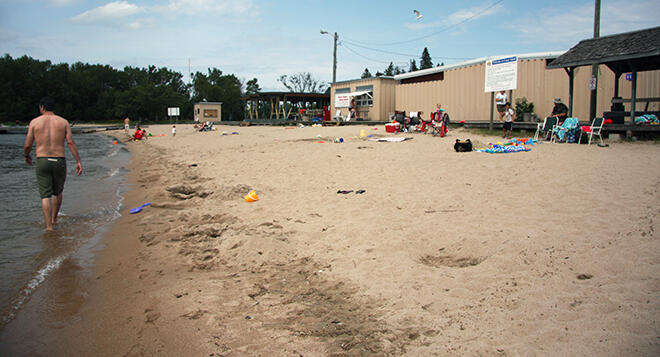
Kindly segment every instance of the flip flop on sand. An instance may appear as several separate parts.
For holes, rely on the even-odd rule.
[[[131,214],[135,214],[141,212],[144,207],[151,205],[151,203],[146,203],[138,207],[134,208],[129,211]]]
[[[362,194],[366,192],[367,191],[362,189],[357,191],[356,190],[356,194]]]
[[[337,194],[347,194],[353,192],[353,190],[339,190],[338,189]]]

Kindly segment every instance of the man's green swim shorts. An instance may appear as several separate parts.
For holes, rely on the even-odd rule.
[[[37,183],[41,199],[42,198],[49,198],[54,195],[58,195],[63,192],[66,176],[66,160],[62,157],[40,157],[36,159],[36,165],[35,167]]]

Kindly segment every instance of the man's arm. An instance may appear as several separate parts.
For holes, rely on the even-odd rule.
[[[24,153],[25,161],[28,165],[32,165],[32,159],[30,153],[31,152],[34,141],[34,132],[32,122],[29,125],[28,131],[24,145]]]
[[[81,162],[77,148],[77,147],[73,138],[69,124],[68,125],[68,121],[66,124],[66,134],[65,138],[70,151],[74,157],[76,161],[76,172],[78,176],[81,175],[82,171],[83,171]]]

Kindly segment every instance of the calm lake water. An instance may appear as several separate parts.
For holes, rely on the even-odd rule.
[[[113,139],[107,136],[95,134],[74,135],[81,157],[84,171],[82,176],[75,176],[75,161],[67,148],[67,178],[59,220],[54,233],[45,233],[40,198],[37,190],[34,168],[24,163],[22,145],[26,135],[0,135],[0,198],[3,203],[0,212],[0,295],[0,332],[30,300],[39,296],[39,306],[47,310],[66,309],[66,305],[84,299],[80,290],[64,285],[76,283],[71,279],[57,279],[65,270],[79,275],[89,274],[95,252],[101,249],[101,235],[119,215],[122,197],[126,189],[125,174],[130,155],[123,144],[113,144]],[[45,293],[35,294],[41,288]],[[62,296],[63,291],[71,292]]]

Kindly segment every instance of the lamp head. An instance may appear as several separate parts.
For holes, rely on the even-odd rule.
[[[321,34],[328,34],[328,32],[326,30],[322,29],[320,31]]]

